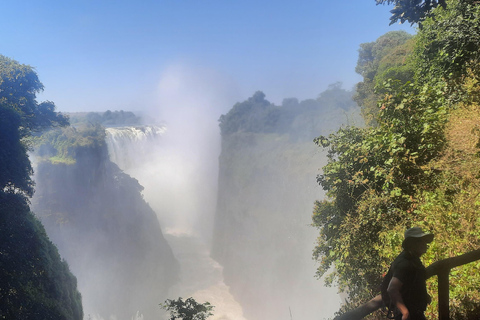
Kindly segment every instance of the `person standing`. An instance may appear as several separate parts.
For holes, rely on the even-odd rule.
[[[433,241],[434,235],[429,233],[424,233],[422,229],[418,227],[414,227],[406,230],[404,240],[402,244],[403,250],[393,262],[387,274],[391,278],[388,284],[387,291],[391,304],[396,310],[394,320],[426,320],[424,313],[427,306],[431,301],[431,298],[427,292],[426,285],[426,269],[419,258],[428,250],[428,244]]]

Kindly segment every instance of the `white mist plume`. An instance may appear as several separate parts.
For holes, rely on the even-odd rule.
[[[203,236],[204,240],[209,240],[216,203],[218,171],[218,158],[220,151],[220,138],[218,120],[221,114],[227,112],[236,100],[234,86],[232,82],[214,71],[204,68],[193,68],[179,64],[167,68],[160,78],[156,106],[147,110],[146,121],[166,122],[167,131],[162,137],[161,147],[155,151],[155,162],[144,168],[144,174],[132,173],[145,188],[144,197],[158,214],[161,225],[167,233],[183,233]]]
[[[220,151],[220,134],[217,119],[230,108],[234,102],[231,88],[225,80],[209,70],[192,70],[182,66],[176,66],[168,69],[161,78],[158,89],[158,107],[148,110],[145,122],[150,123],[163,122],[160,126],[148,126],[141,128],[107,128],[107,142],[111,159],[123,170],[138,180],[144,188],[143,193],[146,200],[158,215],[162,227],[176,257],[180,263],[180,281],[170,291],[171,298],[192,296],[200,302],[208,301],[215,306],[213,320],[244,320],[241,307],[233,298],[223,280],[223,268],[211,258],[208,245],[212,232],[216,202],[218,173],[218,158]]]

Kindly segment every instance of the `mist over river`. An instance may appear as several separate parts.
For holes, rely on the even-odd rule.
[[[171,139],[170,132],[166,126],[147,126],[139,127],[107,128],[107,143],[111,160],[127,173],[139,181],[144,188],[143,193],[146,200],[157,214],[165,236],[172,249],[174,254],[180,265],[180,280],[169,292],[169,299],[194,297],[198,302],[209,302],[215,306],[213,320],[245,320],[241,307],[231,294],[223,279],[223,268],[210,255],[209,233],[214,213],[216,187],[215,182],[216,176],[213,166],[202,166],[208,159],[203,159],[201,154],[195,154],[195,148],[183,150],[176,143],[179,139]]]
[[[266,191],[257,196],[272,204],[271,212],[283,215],[276,218],[277,222],[263,221],[261,216],[256,217],[257,225],[252,225],[250,220],[239,221],[232,227],[236,230],[249,229],[251,233],[260,232],[264,235],[248,236],[248,230],[243,238],[238,238],[235,231],[229,231],[228,226],[221,227],[227,236],[221,245],[211,242],[214,222],[219,227],[224,219],[218,217],[218,204],[226,201],[236,207],[228,210],[253,210],[247,208],[264,207],[260,202],[237,191],[236,198],[242,205],[228,199],[230,190],[217,190],[219,150],[217,143],[218,133],[201,137],[203,132],[196,132],[194,136],[183,135],[167,126],[138,128],[107,128],[107,143],[111,160],[119,165],[121,169],[139,181],[144,188],[143,192],[145,199],[156,213],[163,231],[180,265],[180,280],[169,292],[169,299],[194,297],[199,302],[207,301],[215,306],[213,320],[319,319],[330,317],[338,308],[340,301],[335,288],[324,288],[322,282],[314,279],[315,265],[310,256],[316,232],[309,224],[309,215],[301,216],[303,210],[308,213],[313,203],[312,194],[318,195],[320,191],[314,180],[314,175],[305,163],[295,164],[290,161],[290,165],[302,167],[306,173],[290,178],[284,177],[291,182],[284,184],[291,196],[278,194],[264,182],[276,183],[267,169],[245,188],[261,191],[260,185],[267,186]],[[218,247],[230,246],[223,258],[229,267],[229,283],[225,281],[224,266],[210,257],[212,245]],[[309,163],[317,161],[319,156],[312,145],[308,155]],[[289,189],[305,183],[310,191],[298,190],[298,195]],[[279,144],[269,141],[270,147],[258,144],[266,153],[272,152],[271,147]],[[234,264],[252,271],[235,269]],[[306,181],[302,180],[304,175],[312,177]],[[246,162],[254,162],[256,157],[252,157]],[[282,230],[278,229],[277,224],[283,225]],[[218,201],[217,194],[224,197]],[[258,165],[263,166],[260,159]]]
[[[291,101],[283,107],[271,105],[259,91],[243,104],[236,104],[232,110],[242,113],[262,129],[230,131],[227,135],[211,112],[203,112],[190,102],[181,105],[177,115],[164,124],[144,125],[118,127],[76,126],[47,133],[34,156],[36,191],[31,206],[77,279],[86,319],[98,320],[167,319],[168,314],[158,306],[167,299],[194,297],[200,304],[207,301],[214,306],[212,320],[294,320],[325,319],[333,316],[341,302],[336,289],[323,287],[323,282],[315,279],[316,264],[311,257],[318,231],[311,227],[311,214],[314,201],[322,198],[323,193],[315,178],[327,157],[311,142],[315,135],[326,134],[344,120],[346,110],[315,100],[300,102]],[[119,111],[108,116],[127,114]],[[276,119],[272,128],[270,115]],[[345,92],[334,86],[331,90]]]

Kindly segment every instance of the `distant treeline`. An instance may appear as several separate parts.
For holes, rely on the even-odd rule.
[[[100,124],[107,127],[116,126],[124,126],[137,125],[141,124],[141,118],[135,115],[133,112],[120,110],[121,111],[112,111],[108,110],[105,112],[89,112],[87,113],[83,112],[69,113],[70,122],[73,126],[84,124],[88,124],[93,125]]]
[[[297,98],[290,98],[284,99],[281,106],[278,106],[265,99],[265,94],[258,90],[254,95],[243,102],[237,103],[231,108],[229,112],[219,118],[221,133],[223,137],[237,132],[290,134],[298,140],[312,139],[321,132],[329,131],[335,129],[339,122],[335,120],[330,129],[326,118],[333,117],[343,117],[344,122],[351,121],[354,119],[348,119],[351,115],[352,111],[358,108],[355,102],[352,100],[353,92],[345,90],[341,88],[342,84],[339,82],[329,86],[327,90],[320,94],[317,99],[308,99],[300,102]]]

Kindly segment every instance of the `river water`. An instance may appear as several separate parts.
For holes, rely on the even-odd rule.
[[[214,306],[212,320],[245,320],[240,304],[233,297],[223,279],[223,267],[210,257],[209,241],[216,201],[216,188],[218,164],[215,159],[219,156],[212,151],[200,152],[195,146],[183,147],[174,144],[178,140],[168,137],[166,126],[139,127],[107,128],[107,143],[111,160],[125,172],[139,181],[144,188],[143,193],[145,199],[157,214],[163,233],[180,265],[180,281],[170,290],[169,299],[193,297],[198,303],[209,302]],[[139,314],[138,319],[143,318]]]

